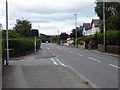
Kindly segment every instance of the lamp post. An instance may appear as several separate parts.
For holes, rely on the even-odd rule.
[[[6,63],[6,67],[9,63],[9,51],[8,46],[9,48],[8,43],[8,0],[6,0],[6,48],[7,54]]]
[[[41,48],[41,44],[42,42],[40,32],[39,28],[40,30],[40,26],[38,26],[39,34],[39,40],[40,38],[39,47],[39,51]],[[41,42],[41,43],[40,44],[40,42]]]
[[[74,16],[75,14],[75,42],[76,44],[75,44],[77,48],[77,15],[75,12]]]
[[[59,31],[58,32],[58,44],[60,44],[60,42]]]
[[[105,23],[105,0],[103,0],[103,25],[104,35],[104,39],[103,37],[104,41],[103,39],[104,43],[104,52],[106,52],[106,36]]]

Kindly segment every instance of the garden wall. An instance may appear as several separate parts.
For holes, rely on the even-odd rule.
[[[120,46],[107,45],[106,46],[106,52],[117,54],[119,54],[120,56]],[[102,44],[98,44],[98,50],[100,51],[104,51],[104,45]]]

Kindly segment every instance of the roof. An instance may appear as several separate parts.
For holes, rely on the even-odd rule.
[[[85,30],[91,29],[90,28],[90,23],[83,23],[83,28],[85,28]]]
[[[98,19],[93,19],[91,23],[91,28],[93,23],[95,27],[98,27],[100,24],[100,20]]]

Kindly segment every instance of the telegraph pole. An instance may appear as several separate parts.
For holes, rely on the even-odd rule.
[[[104,52],[106,52],[106,36],[105,23],[105,0],[103,0],[103,24],[104,36]]]
[[[7,49],[6,47],[7,54],[6,63],[6,67],[9,63],[9,50],[8,46],[9,48],[8,43],[8,0],[6,0],[6,45]]]

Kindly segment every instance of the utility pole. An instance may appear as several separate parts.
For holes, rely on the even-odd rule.
[[[9,63],[9,50],[8,46],[9,48],[8,43],[8,0],[6,0],[6,48],[7,54],[6,63],[6,67]]]
[[[75,46],[78,47],[77,44],[77,14],[75,12],[74,16],[75,14],[75,44],[76,42]]]
[[[106,36],[105,23],[105,0],[103,0],[103,24],[104,36],[104,52],[106,52]]]

